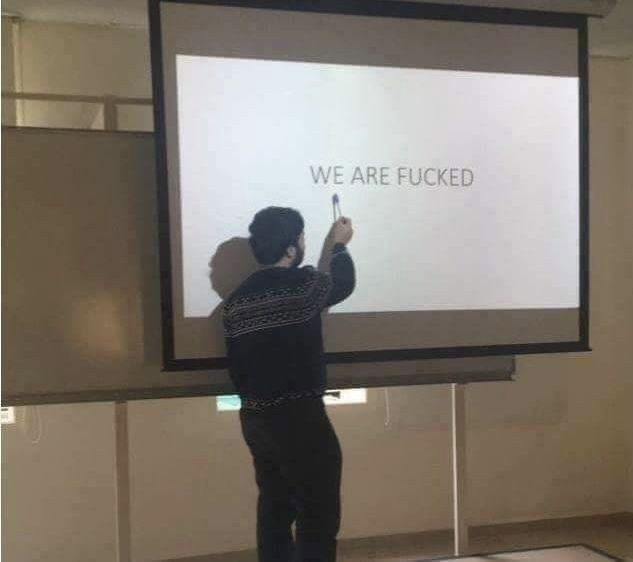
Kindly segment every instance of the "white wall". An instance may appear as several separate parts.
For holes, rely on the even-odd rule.
[[[519,358],[517,382],[475,385],[468,389],[469,430],[468,445],[470,519],[472,524],[633,510],[633,356],[630,343],[633,338],[633,206],[630,157],[632,135],[631,62],[595,58],[591,62],[591,244],[591,332],[593,353]],[[134,402],[130,406],[130,438],[132,501],[133,560],[157,560],[253,547],[255,491],[249,457],[239,435],[236,414],[217,414],[210,398]],[[14,562],[63,559],[67,562],[113,560],[115,528],[114,520],[113,409],[108,403],[41,407],[43,433],[39,444],[30,443],[38,429],[33,409],[20,409],[18,425],[2,427],[3,529],[2,554]],[[451,525],[449,395],[446,387],[391,389],[392,424],[386,428],[384,391],[372,390],[366,406],[341,407],[330,410],[344,449],[343,538],[446,528]],[[146,41],[134,31],[72,26],[50,29],[46,24],[26,24],[24,34],[25,90],[149,96]],[[113,55],[111,32],[122,42]]]

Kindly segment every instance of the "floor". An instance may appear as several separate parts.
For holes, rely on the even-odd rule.
[[[519,531],[513,525],[472,530],[469,553],[496,553],[506,551],[564,545],[585,544],[627,561],[633,562],[633,519],[624,521],[594,522],[582,520],[578,522],[549,522],[541,528]],[[447,532],[432,533],[432,539],[427,533],[357,540],[341,540],[337,562],[422,562],[426,560],[450,557],[453,553],[452,534]],[[564,558],[561,551],[558,559],[546,558],[525,555],[521,557],[495,556],[490,555],[479,559],[471,557],[459,560],[459,562],[516,562],[598,562],[601,558],[576,556]],[[256,562],[257,558],[254,551],[239,552],[172,560],[163,562]]]
[[[611,562],[617,559],[584,545],[550,547],[549,548],[524,550],[478,556],[459,557],[459,562],[561,562]],[[438,559],[434,562],[440,562],[455,561],[455,558],[443,558],[440,560]]]
[[[616,523],[597,526],[581,525],[559,529],[554,528],[501,534],[486,533],[481,536],[471,537],[469,553],[483,553],[558,545],[587,544],[615,556],[633,561],[633,527],[629,524]],[[411,562],[450,555],[452,548],[452,537],[447,537],[431,542],[418,539],[414,536],[400,540],[399,544],[390,544],[382,549],[378,543],[370,548],[342,543],[340,551],[339,562]],[[491,562],[494,558],[486,557]]]

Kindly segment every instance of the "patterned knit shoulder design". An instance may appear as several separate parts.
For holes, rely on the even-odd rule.
[[[223,318],[226,338],[233,338],[253,332],[306,322],[321,312],[326,302],[332,286],[331,277],[312,269],[308,272],[307,279],[299,284],[275,288],[230,299],[223,307]]]

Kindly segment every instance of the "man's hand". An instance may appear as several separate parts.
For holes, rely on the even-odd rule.
[[[353,231],[351,219],[345,217],[341,217],[333,224],[331,232],[334,244],[340,243],[345,245],[349,243],[353,235]]]

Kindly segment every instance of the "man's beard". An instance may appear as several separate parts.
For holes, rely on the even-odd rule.
[[[295,256],[291,264],[291,267],[295,268],[300,266],[304,258],[304,251],[301,247],[297,246],[295,246],[296,250]]]

